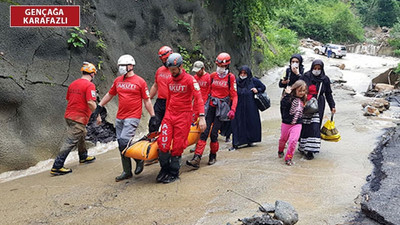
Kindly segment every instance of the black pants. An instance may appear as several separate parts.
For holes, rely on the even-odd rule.
[[[207,127],[205,131],[201,134],[200,139],[206,141],[210,132],[210,128],[212,124],[214,124],[213,125],[210,136],[211,142],[217,142],[218,136],[218,131],[219,131],[221,127],[223,122],[221,121],[220,121],[219,117],[216,117],[216,107],[210,106],[209,107],[207,112],[206,121]]]
[[[155,103],[154,105],[154,109],[155,115],[157,119],[157,123],[156,130],[159,130],[161,123],[165,114],[166,106],[166,99],[163,99],[157,98]]]

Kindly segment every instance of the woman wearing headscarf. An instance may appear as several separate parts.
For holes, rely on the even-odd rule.
[[[292,86],[300,77],[304,72],[303,59],[301,55],[299,54],[293,54],[291,57],[289,62],[290,62],[289,66],[286,70],[286,72],[284,76],[279,82],[279,87],[284,88]]]
[[[235,117],[232,121],[233,145],[229,150],[234,150],[238,148],[238,146],[246,144],[249,146],[256,142],[261,142],[261,122],[260,118],[259,111],[255,103],[254,94],[260,92],[260,93],[264,92],[266,88],[264,84],[257,78],[253,77],[251,69],[245,65],[239,68],[239,74],[237,82],[238,105],[237,105]]]
[[[306,159],[310,160],[314,158],[314,153],[318,153],[320,150],[321,141],[320,132],[321,124],[324,113],[325,105],[325,100],[327,101],[332,114],[336,112],[335,106],[335,102],[332,95],[331,83],[329,77],[325,74],[323,61],[319,60],[314,60],[312,64],[311,69],[304,74],[300,79],[304,80],[308,87],[308,92],[307,101],[313,97],[318,98],[318,112],[311,115],[303,115],[303,123],[300,138],[299,151],[306,155]]]

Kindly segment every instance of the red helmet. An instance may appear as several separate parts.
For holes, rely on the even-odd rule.
[[[215,63],[219,65],[225,66],[230,64],[231,62],[231,58],[229,54],[224,52],[222,53],[220,53],[217,57]]]
[[[167,59],[170,54],[174,52],[173,51],[169,46],[164,46],[160,48],[158,53],[159,57],[162,61],[162,59]]]

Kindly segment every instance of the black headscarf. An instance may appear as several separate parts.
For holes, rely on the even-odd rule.
[[[252,77],[253,77],[251,69],[246,65],[244,65],[239,68],[239,73],[237,83],[239,87],[243,88],[247,86],[248,86],[251,81]],[[247,78],[245,79],[241,79],[240,76],[240,72],[242,71],[246,71],[247,75]]]
[[[289,62],[289,69],[291,69],[291,62],[293,58],[295,58],[299,60],[299,73],[302,74],[304,73],[304,69],[303,60],[302,56],[299,54],[293,54],[290,59]]]
[[[326,77],[324,69],[324,64],[322,60],[321,60],[318,59],[313,61],[310,69],[307,73],[312,81],[315,81],[312,83],[318,83],[322,82],[325,78]],[[321,74],[318,76],[314,76],[316,75],[312,74],[312,71],[315,65],[320,65],[321,67]]]

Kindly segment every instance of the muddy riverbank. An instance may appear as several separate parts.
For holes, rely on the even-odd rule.
[[[313,161],[306,160],[296,151],[294,158],[295,165],[291,167],[285,165],[283,160],[277,157],[277,150],[280,128],[279,98],[281,91],[277,86],[277,81],[285,68],[275,69],[262,79],[272,100],[272,107],[261,114],[263,119],[263,141],[254,147],[242,148],[232,152],[227,151],[230,145],[221,140],[221,149],[218,153],[216,165],[208,166],[206,155],[199,170],[192,170],[183,164],[179,181],[167,185],[155,183],[155,178],[159,170],[158,164],[146,167],[143,173],[125,182],[116,183],[113,178],[121,172],[119,153],[116,148],[98,155],[95,163],[87,165],[79,165],[75,159],[67,164],[74,172],[65,176],[51,177],[48,170],[35,175],[27,176],[0,184],[0,222],[6,224],[181,224],[241,224],[236,220],[257,214],[258,205],[226,190],[232,190],[261,203],[273,203],[277,200],[287,201],[295,207],[299,215],[299,225],[322,224],[345,224],[361,209],[358,199],[366,178],[373,171],[373,165],[368,158],[386,128],[395,126],[393,120],[387,117],[394,108],[377,119],[364,117],[360,105],[366,98],[360,93],[371,77],[377,75],[398,62],[397,59],[350,54],[344,59],[328,59],[314,54],[306,49],[305,59],[307,71],[313,58],[322,58],[326,64],[327,74],[348,81],[345,88],[339,85],[333,85],[334,95],[337,105],[336,124],[342,136],[342,141],[335,143],[323,141],[321,151]],[[332,65],[345,62],[347,68],[342,71]],[[182,162],[192,157],[187,148],[183,157]],[[205,155],[210,150],[206,148]]]

